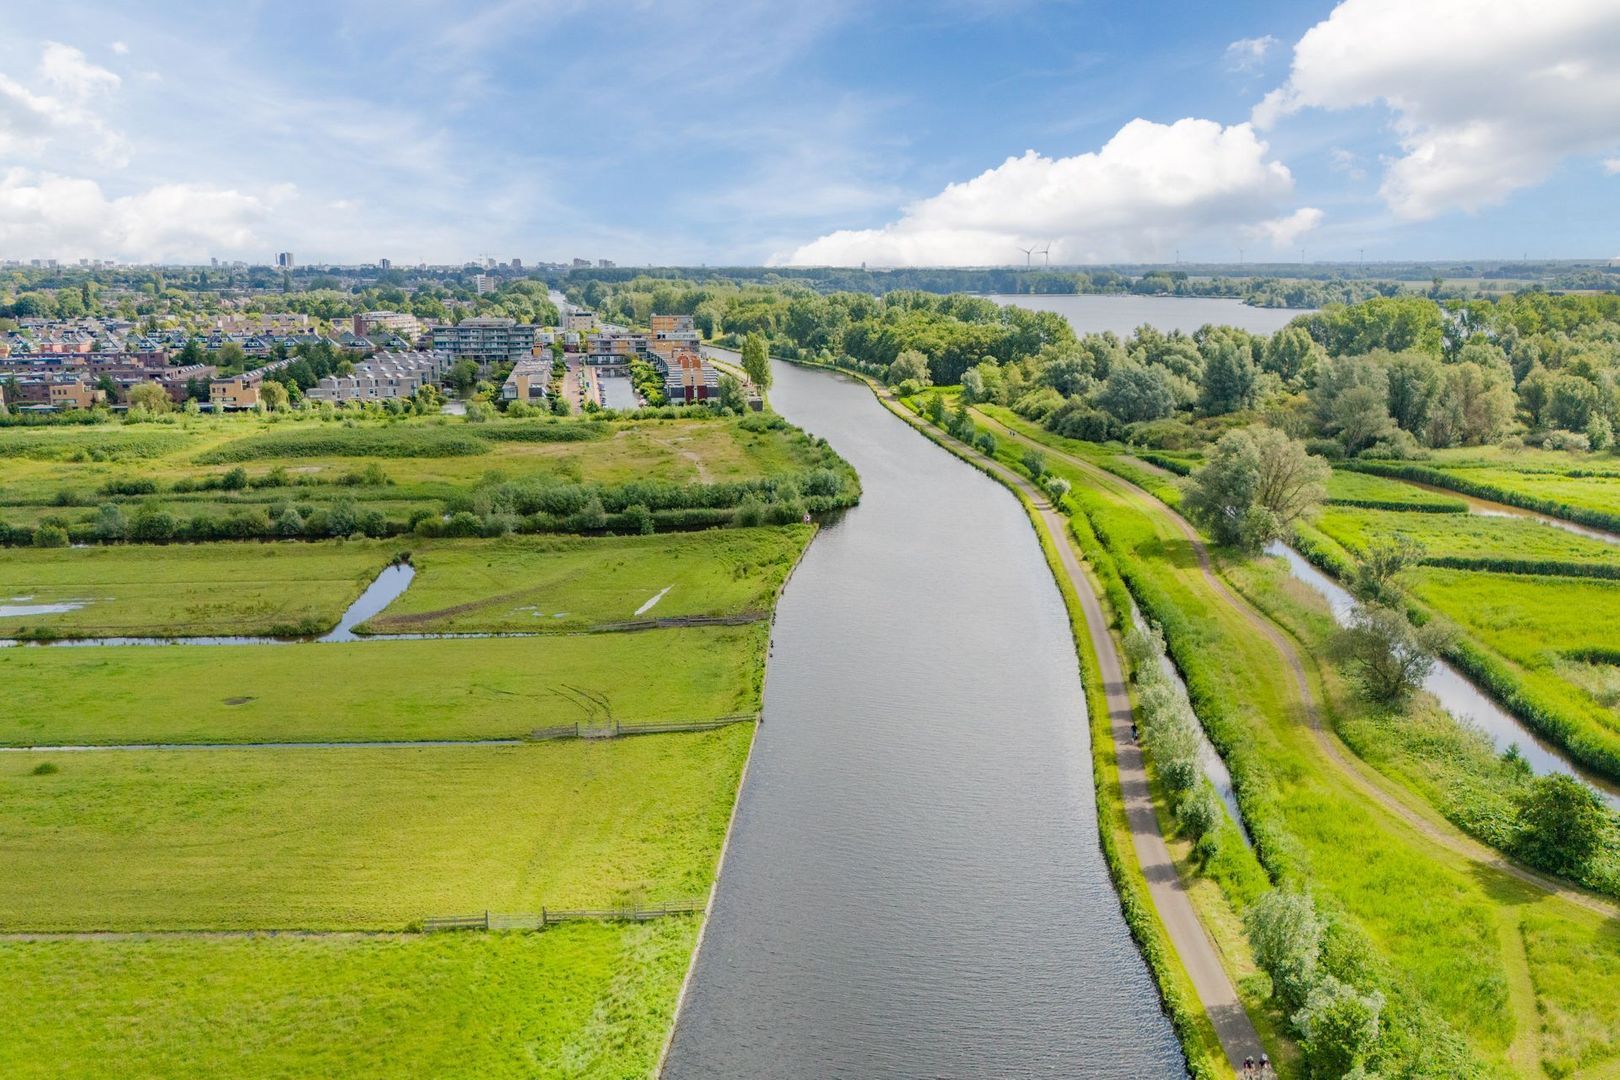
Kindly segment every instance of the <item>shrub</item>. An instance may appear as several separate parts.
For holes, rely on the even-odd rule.
[[[60,770],[57,765],[51,762],[40,762],[31,771],[31,775],[40,776],[59,774]]]
[[[69,546],[69,536],[67,531],[63,526],[52,524],[43,524],[34,530],[33,543],[35,547],[44,548],[63,548]]]

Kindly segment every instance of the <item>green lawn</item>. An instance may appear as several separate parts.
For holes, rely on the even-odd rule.
[[[1327,487],[1327,496],[1330,501],[1376,505],[1427,508],[1426,512],[1461,512],[1467,508],[1462,500],[1387,478],[1336,468],[1330,476]]]
[[[653,1069],[697,931],[698,920],[678,918],[643,924],[565,926],[541,934],[443,935],[429,937],[92,940],[0,943],[0,1000],[6,1001],[4,1034],[0,1034],[0,1074],[15,1080],[104,1077],[113,1062],[119,1075],[201,1080],[232,1076],[284,1080],[311,1077],[513,1080],[520,1078],[644,1078]]]
[[[408,590],[365,628],[376,633],[444,631],[569,631],[627,620],[769,612],[777,591],[813,532],[806,526],[585,539],[570,537],[514,537],[498,541],[434,542],[412,546],[417,575]]]
[[[15,549],[0,555],[0,609],[9,603],[84,602],[78,610],[58,614],[0,617],[0,637],[33,630],[65,636],[135,636],[258,635],[328,630],[402,546],[389,541],[339,541],[323,543],[201,544],[163,547],[117,546],[64,549]]]
[[[16,753],[0,755],[0,850],[6,851],[6,873],[0,876],[0,928],[7,930],[360,928],[402,929],[421,917],[481,911],[523,912],[702,896],[708,889],[751,734],[749,724],[709,732],[559,742],[515,747]],[[44,776],[31,771],[44,760],[60,770]]]
[[[767,624],[705,627],[554,637],[223,646],[18,647],[0,650],[0,684],[5,687],[5,708],[0,711],[0,744],[429,739],[512,737],[562,723],[706,718],[758,710]]]
[[[1370,541],[1403,535],[1422,544],[1426,558],[1495,559],[1504,563],[1548,561],[1558,562],[1608,564],[1620,570],[1620,546],[1583,536],[1531,519],[1443,513],[1416,513],[1327,505],[1315,520],[1315,526],[1355,554],[1364,554]]]

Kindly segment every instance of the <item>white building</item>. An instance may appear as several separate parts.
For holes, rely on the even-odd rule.
[[[345,376],[329,376],[321,379],[317,386],[306,391],[305,395],[308,400],[341,403],[376,401],[411,397],[420,387],[438,383],[451,366],[452,358],[448,353],[440,352],[413,351],[409,352],[381,352],[355,365],[353,372]]]

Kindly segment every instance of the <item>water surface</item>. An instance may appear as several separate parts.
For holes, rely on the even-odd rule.
[[[1559,773],[1581,779],[1593,786],[1607,803],[1620,810],[1620,788],[1578,766],[1553,744],[1541,738],[1513,714],[1499,706],[1452,666],[1438,658],[1422,687],[1434,696],[1453,717],[1483,732],[1499,752],[1514,744],[1536,775]],[[1325,598],[1336,621],[1346,625],[1356,605],[1355,597],[1292,548],[1275,541],[1265,550],[1284,559],[1291,575]]]
[[[1012,494],[917,435],[881,407],[863,385],[834,375],[776,363],[772,402],[789,420],[831,441],[862,475],[863,502],[817,536],[779,603],[759,731],[718,893],[668,1061],[668,1077],[1164,1077],[1184,1074],[1184,1062],[1141,957],[1130,939],[1098,847],[1084,703],[1067,615],[1027,519]]]
[[[1015,295],[995,294],[988,297],[998,303],[1061,314],[1070,322],[1077,334],[1110,331],[1121,337],[1127,336],[1144,323],[1166,333],[1175,330],[1191,333],[1208,324],[1229,325],[1254,333],[1273,333],[1307,311],[1298,309],[1256,308],[1236,299],[1166,297],[1098,294],[1063,295]]]

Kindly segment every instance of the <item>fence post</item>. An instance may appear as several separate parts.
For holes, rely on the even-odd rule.
[[[547,912],[545,907],[542,907],[540,925],[540,929],[544,929],[547,924]]]
[[[484,928],[487,932],[490,928],[490,912],[486,909],[484,916]]]

